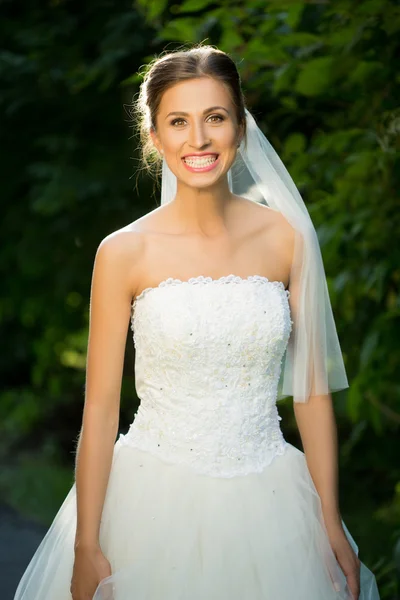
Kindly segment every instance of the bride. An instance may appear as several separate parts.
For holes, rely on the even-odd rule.
[[[246,107],[236,66],[226,52],[204,45],[159,56],[149,65],[135,108],[140,127],[145,165],[162,164],[162,206],[102,240],[96,253],[92,281],[84,413],[77,453],[75,482],[21,580],[14,600],[179,600],[310,600],[379,599],[375,578],[358,557],[358,549],[341,518],[337,491],[337,438],[331,392],[348,386],[332,313],[319,246],[308,212],[293,182]],[[135,347],[135,379],[140,405],[128,432],[117,439],[122,371],[127,329],[131,325]],[[276,400],[291,394],[304,453],[286,442],[281,432]]]

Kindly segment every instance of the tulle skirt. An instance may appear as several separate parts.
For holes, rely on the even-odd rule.
[[[111,564],[112,575],[99,583],[92,600],[346,600],[350,598],[345,578],[330,547],[321,511],[320,500],[308,470],[304,454],[289,443],[284,454],[275,458],[262,472],[229,478],[212,477],[195,473],[185,466],[167,463],[148,453],[121,443],[119,439],[115,444],[113,460],[102,517],[100,539],[102,550]],[[76,491],[73,485],[47,533],[28,566],[19,584],[14,600],[71,600],[70,587],[73,566],[76,519]],[[362,563],[360,600],[379,600],[374,574]],[[346,535],[357,553],[358,549],[346,527]]]

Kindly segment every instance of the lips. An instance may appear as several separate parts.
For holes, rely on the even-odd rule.
[[[184,159],[188,157],[201,157],[218,156],[218,153],[212,152],[204,152],[202,153],[193,153],[181,156]]]
[[[200,155],[187,155],[184,157],[182,157],[182,161],[185,168],[192,172],[203,172],[211,170],[219,163],[219,155],[214,153],[213,154],[208,154]]]
[[[218,154],[208,154],[204,155],[188,155],[184,156],[182,160],[187,164],[194,166],[206,166],[216,161],[218,157]]]

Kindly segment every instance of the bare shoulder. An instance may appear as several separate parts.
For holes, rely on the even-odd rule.
[[[133,259],[139,259],[143,251],[144,241],[144,235],[138,230],[132,229],[130,225],[111,233],[102,239],[97,249],[96,257],[104,261],[110,261],[116,265],[122,264],[126,261],[130,261]]]
[[[294,243],[295,231],[282,213],[263,204],[242,197],[238,197],[239,205],[242,212],[242,218],[249,223],[250,227],[254,226],[259,229],[263,234],[268,233],[272,236],[278,237],[285,243],[290,245]]]
[[[120,273],[129,289],[132,296],[134,296],[140,286],[140,281],[146,273],[146,263],[149,246],[151,246],[152,234],[162,231],[165,223],[165,218],[166,206],[161,206],[147,213],[143,216],[123,227],[107,235],[99,244],[96,255],[96,262],[100,268],[107,265],[111,268]]]
[[[145,249],[145,240],[143,235],[139,230],[135,230],[131,224],[111,233],[101,240],[97,249],[94,264],[94,276],[100,277],[113,282],[113,286],[123,291],[127,298],[134,296],[138,283],[142,266]]]

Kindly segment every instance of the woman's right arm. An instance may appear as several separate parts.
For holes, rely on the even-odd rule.
[[[109,563],[102,554],[99,541],[100,523],[112,461],[119,420],[120,397],[125,349],[133,294],[131,273],[133,264],[132,238],[135,234],[124,232],[118,232],[104,239],[97,250],[93,271],[90,302],[90,318],[87,357],[85,398],[82,423],[77,450],[76,465],[77,521],[75,543],[75,561],[71,589],[74,600],[92,596],[100,580],[110,574]]]

